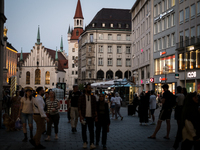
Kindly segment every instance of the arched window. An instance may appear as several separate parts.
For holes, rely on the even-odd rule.
[[[79,25],[79,20],[77,20],[77,25]]]
[[[50,72],[48,70],[45,74],[45,84],[50,84]]]
[[[40,84],[41,77],[41,73],[40,69],[36,69],[35,72],[35,84]]]
[[[125,78],[128,79],[131,77],[131,71],[126,71],[124,75]]]
[[[26,84],[30,84],[30,72],[28,72],[30,71],[26,72]]]
[[[82,21],[80,19],[80,25],[82,25]]]
[[[122,78],[122,73],[119,69],[115,74],[115,76],[119,77],[118,78],[118,79]]]
[[[101,70],[100,69],[97,73],[97,79],[98,79],[102,80],[104,77],[104,72]]]
[[[106,73],[106,78],[109,79],[113,79],[113,72],[110,70],[109,69]]]

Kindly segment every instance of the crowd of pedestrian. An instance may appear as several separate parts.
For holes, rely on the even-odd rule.
[[[165,83],[162,87],[164,91],[157,96],[153,90],[147,92],[142,91],[140,95],[134,94],[133,105],[133,116],[136,116],[137,111],[140,125],[156,125],[154,132],[147,138],[152,139],[156,139],[156,136],[161,127],[163,121],[166,121],[167,129],[166,134],[163,138],[169,141],[169,137],[171,126],[170,122],[173,109],[174,111],[174,118],[177,122],[177,132],[175,141],[173,147],[177,149],[181,142],[181,150],[190,150],[193,146],[195,150],[200,149],[200,96],[198,96],[196,92],[192,93],[187,93],[186,87],[185,89],[178,85],[175,95],[169,91],[169,86]],[[122,99],[119,93],[117,92],[110,95],[106,95],[101,91],[96,90],[94,94],[91,94],[91,85],[87,84],[83,92],[80,92],[77,85],[74,85],[72,91],[70,91],[67,101],[68,115],[67,114],[68,121],[71,125],[71,130],[74,135],[77,131],[78,118],[80,118],[82,138],[83,142],[83,148],[87,148],[89,143],[90,149],[95,149],[98,145],[99,147],[100,139],[104,149],[107,149],[106,142],[107,144],[107,133],[109,132],[110,118],[116,120],[120,117],[123,121],[123,117],[120,112],[120,108],[122,105]],[[58,140],[59,124],[60,114],[59,116],[60,103],[56,96],[55,92],[51,90],[51,89],[45,92],[43,87],[38,87],[35,92],[29,89],[26,90],[16,91],[15,96],[10,97],[8,89],[3,92],[3,109],[11,118],[13,120],[21,119],[23,129],[24,137],[22,141],[25,142],[29,141],[32,145],[38,149],[45,149],[45,147],[40,143],[42,134],[46,133],[47,136],[45,141],[51,141],[51,135],[52,125],[54,128],[55,136],[54,140]],[[154,113],[159,106],[161,107],[159,116],[157,122]],[[36,124],[36,132],[33,137],[33,119]],[[27,134],[27,123],[30,131],[29,137]],[[87,127],[89,131],[89,141],[87,137]]]

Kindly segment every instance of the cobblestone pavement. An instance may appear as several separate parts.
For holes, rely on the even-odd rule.
[[[164,121],[160,131],[158,132],[156,140],[146,138],[151,135],[154,131],[156,125],[142,126],[139,125],[139,119],[136,114],[136,117],[128,116],[127,109],[126,107],[121,108],[121,113],[124,117],[123,121],[119,120],[111,120],[110,131],[108,134],[107,145],[108,150],[168,150],[172,149],[172,146],[174,141],[177,128],[175,120],[173,119],[173,115],[172,113],[171,129],[170,136],[170,140],[163,139],[166,133],[166,124]],[[80,121],[77,128],[78,132],[72,135],[71,129],[71,125],[67,121],[67,113],[60,113],[59,134],[59,141],[54,140],[54,133],[52,132],[51,142],[45,142],[46,135],[42,135],[41,144],[45,146],[47,150],[82,150],[81,126]],[[34,149],[28,141],[27,143],[21,142],[23,138],[23,132],[21,131],[6,132],[5,129],[0,129],[0,150],[32,150]],[[159,113],[159,108],[154,112],[157,120]],[[101,145],[95,149],[99,150],[102,149]],[[34,134],[35,132],[35,123],[34,125]],[[88,148],[89,150],[89,145]]]

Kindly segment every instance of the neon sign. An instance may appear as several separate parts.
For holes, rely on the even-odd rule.
[[[196,71],[194,72],[188,72],[187,75],[188,78],[195,78],[196,76]]]

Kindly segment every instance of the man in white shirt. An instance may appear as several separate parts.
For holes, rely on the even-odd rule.
[[[154,90],[151,90],[151,95],[149,101],[149,107],[152,117],[152,121],[153,119],[152,125],[155,125],[155,118],[154,114],[156,107],[156,96],[154,94]]]
[[[38,149],[44,149],[46,148],[42,145],[40,143],[41,136],[42,134],[45,130],[45,120],[49,121],[49,120],[46,115],[44,111],[45,104],[42,95],[43,97],[44,93],[43,87],[38,87],[36,90],[37,94],[38,94],[36,98],[33,99],[33,111],[34,113],[33,118],[36,123],[36,126],[37,128],[35,136],[34,135],[33,139],[29,140],[30,143]]]

